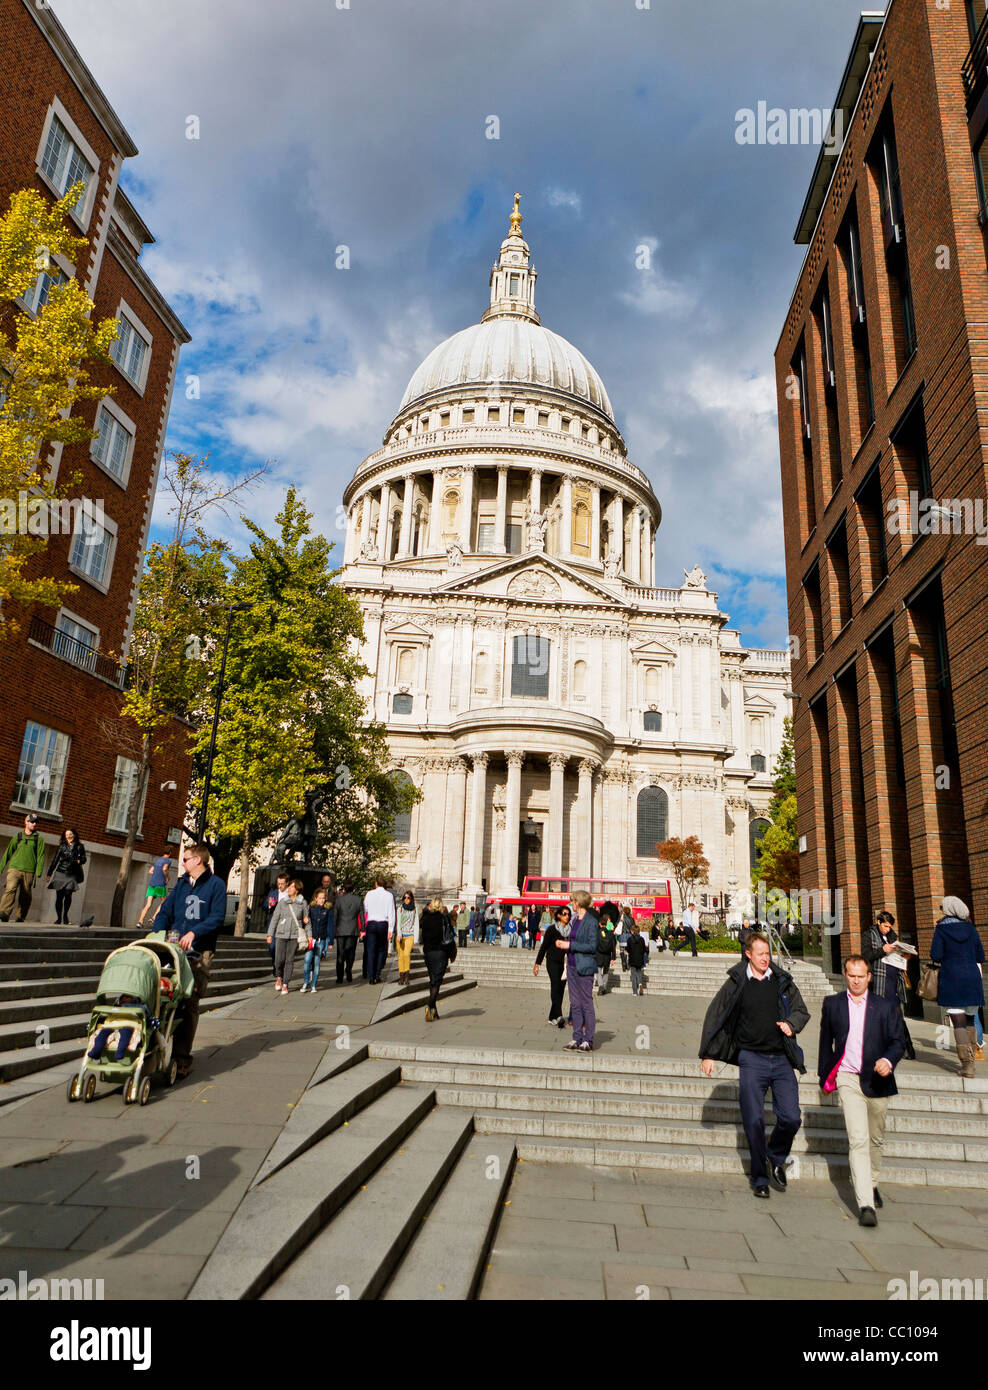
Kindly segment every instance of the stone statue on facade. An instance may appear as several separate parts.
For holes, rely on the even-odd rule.
[[[608,542],[604,564],[604,572],[606,577],[616,578],[620,576],[622,557],[620,551],[616,550]]]
[[[542,552],[545,548],[545,539],[548,522],[548,516],[546,511],[537,511],[533,509],[530,513],[528,521],[528,550]]]
[[[379,554],[375,541],[367,540],[361,546],[359,554],[359,560],[374,563],[378,562]]]
[[[684,587],[692,589],[706,589],[706,575],[698,565],[694,565],[693,569],[688,572],[684,569],[685,584]]]
[[[455,542],[448,546],[446,551],[448,564],[449,569],[459,569],[462,565],[463,552],[459,544]]]
[[[318,837],[318,817],[327,800],[326,793],[316,790],[308,790],[305,794],[305,809],[302,815],[291,818],[278,837],[273,850],[270,864],[288,867],[294,862],[296,853],[300,855],[302,865],[309,863]]]

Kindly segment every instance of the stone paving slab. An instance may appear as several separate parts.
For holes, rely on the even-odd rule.
[[[194,1280],[202,1264],[202,1257],[194,1254],[172,1255],[155,1252],[152,1258],[142,1252],[125,1256],[99,1252],[27,1248],[4,1245],[0,1247],[0,1277],[17,1279],[19,1270],[25,1270],[27,1277],[103,1279],[105,1299],[132,1302],[181,1299]]]

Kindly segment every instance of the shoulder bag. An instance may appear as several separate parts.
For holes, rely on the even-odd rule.
[[[918,989],[919,998],[932,1002],[936,1002],[938,997],[939,983],[939,966],[929,960],[922,968]]]

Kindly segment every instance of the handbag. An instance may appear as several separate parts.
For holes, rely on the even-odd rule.
[[[450,963],[455,961],[457,953],[457,946],[456,935],[450,922],[446,921],[443,928],[443,945]]]
[[[922,968],[918,990],[919,997],[930,1002],[936,1002],[938,997],[939,983],[939,965],[929,961]]]

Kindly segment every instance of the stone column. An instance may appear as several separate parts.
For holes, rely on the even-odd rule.
[[[506,756],[508,767],[504,838],[502,855],[501,892],[514,894],[518,892],[518,862],[521,796],[521,772],[525,756],[522,750],[508,750]]]
[[[412,507],[414,492],[414,475],[410,474],[405,477],[400,536],[398,551],[398,558],[406,557],[409,553],[411,531]]]
[[[494,554],[506,554],[505,534],[506,524],[507,490],[507,466],[499,466],[497,472],[497,486],[494,548]]]
[[[550,779],[548,834],[545,860],[547,875],[561,877],[562,869],[564,793],[564,784],[565,772],[569,759],[566,755],[558,753],[549,753]]]
[[[642,583],[649,587],[654,586],[654,566],[652,562],[652,525],[650,516],[645,512],[643,518],[643,531],[642,558],[643,566]]]
[[[460,894],[463,878],[463,860],[465,833],[466,789],[466,766],[462,759],[457,757],[450,760],[450,767],[448,771],[445,804],[445,833],[443,839],[442,866],[442,883],[445,888],[454,888]]]
[[[440,542],[440,522],[442,483],[443,477],[441,470],[433,470],[429,528],[428,532],[427,551],[433,554],[439,550]]]
[[[470,793],[471,807],[470,839],[466,873],[468,893],[476,894],[482,892],[484,835],[486,818],[487,784],[487,770],[489,758],[487,753],[475,753],[470,755],[472,762],[472,772]]]
[[[635,504],[632,511],[632,528],[630,546],[630,572],[629,577],[635,582],[641,582],[641,550],[642,546],[641,527],[642,514],[640,505]]]
[[[593,789],[592,832],[591,838],[592,848],[591,871],[599,876],[602,872],[603,861],[603,778],[599,775]]]
[[[382,563],[389,559],[388,537],[391,502],[391,485],[389,481],[382,484],[377,534],[377,545],[379,558]]]
[[[584,758],[579,761],[579,800],[580,812],[577,857],[577,867],[575,877],[590,876],[592,855],[592,780],[594,771],[600,766],[594,759]]]
[[[572,557],[572,478],[568,475],[564,475],[562,482],[562,511],[560,544],[562,553],[561,558],[569,561]]]
[[[592,504],[592,519],[590,557],[593,564],[600,564],[601,560],[600,552],[601,542],[601,523],[600,486],[595,484],[591,486]]]
[[[372,493],[368,490],[363,496],[361,500],[362,511],[359,537],[358,554],[370,537],[370,526],[372,506]]]
[[[530,475],[530,513],[538,513],[542,511],[541,496],[541,490],[542,470],[538,468],[533,468]]]
[[[474,468],[465,466],[462,477],[461,502],[459,524],[460,546],[464,554],[473,552],[473,529],[472,525],[474,478]]]
[[[622,573],[625,569],[624,532],[624,501],[622,497],[615,496],[611,505],[611,543],[620,561],[619,567]]]
[[[351,505],[347,518],[347,524],[344,542],[344,565],[353,562],[357,549],[357,528],[355,523],[356,507]]]

